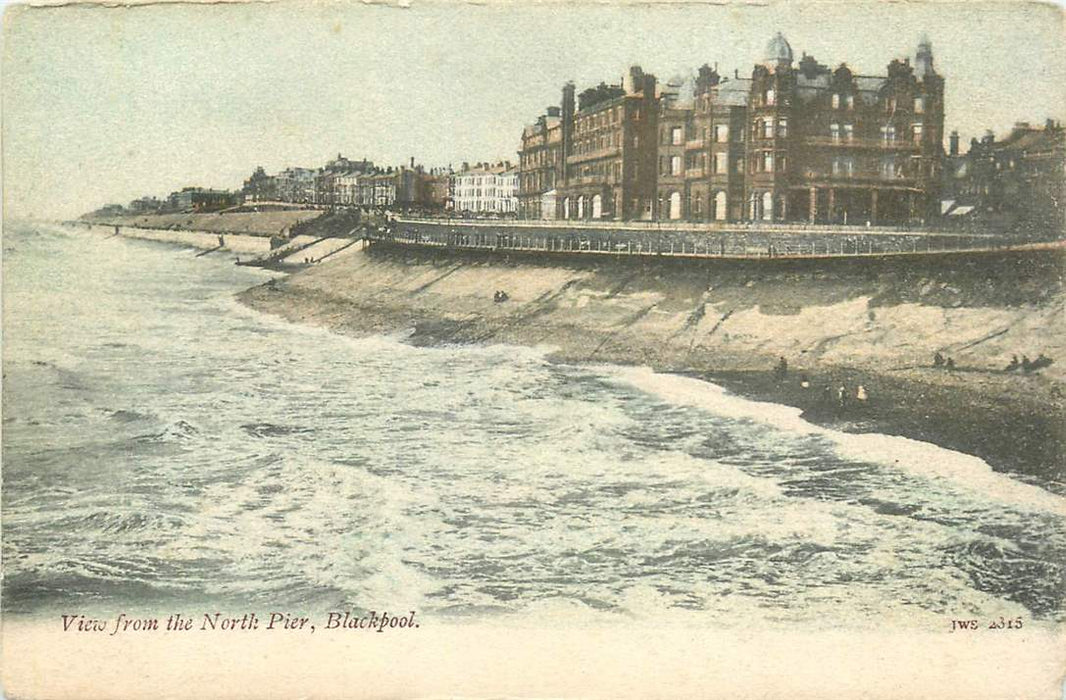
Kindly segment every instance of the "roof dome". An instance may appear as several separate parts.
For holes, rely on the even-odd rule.
[[[777,32],[767,45],[765,52],[765,62],[770,64],[775,63],[791,63],[793,59],[793,55],[791,47],[781,32]]]

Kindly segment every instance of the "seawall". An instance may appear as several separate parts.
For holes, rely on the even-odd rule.
[[[261,255],[270,251],[270,239],[259,235],[238,234],[210,232],[191,230],[180,230],[145,228],[124,225],[120,225],[117,234],[126,237],[187,246],[204,250],[213,250],[219,247],[219,235],[223,236],[225,250],[240,255]],[[97,233],[115,232],[115,225],[94,223],[90,230]]]
[[[356,245],[317,267],[242,293],[245,304],[290,319],[356,335],[412,329],[411,343],[481,342],[548,346],[563,361],[633,363],[709,377],[748,395],[799,405],[811,419],[855,430],[881,430],[924,439],[984,457],[997,468],[1039,474],[1045,482],[1063,481],[1063,387],[1066,341],[1063,337],[1063,250],[940,256],[921,262],[885,258],[760,262],[603,259],[599,256],[539,258],[478,251],[434,251],[380,243],[364,250]],[[1002,372],[1013,354],[1034,356],[1041,352],[1061,361],[1037,373]],[[843,408],[825,403],[825,387],[853,392],[863,382],[870,400]],[[955,360],[956,371],[929,366],[936,351]],[[768,372],[781,356],[791,367],[784,381]],[[495,291],[507,292],[508,301],[494,302]],[[800,389],[800,375],[809,379],[810,388]]]
[[[215,234],[238,234],[267,237],[279,234],[297,225],[317,219],[324,213],[319,210],[295,209],[291,210],[244,211],[234,212],[152,214],[118,216],[92,219],[87,221],[100,224],[145,229],[198,231]]]

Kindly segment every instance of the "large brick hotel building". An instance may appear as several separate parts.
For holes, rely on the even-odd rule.
[[[520,153],[519,214],[522,218],[849,223],[915,223],[937,215],[943,130],[943,78],[935,72],[930,41],[922,38],[914,60],[892,60],[884,76],[856,75],[844,64],[833,70],[805,54],[796,64],[788,41],[779,33],[767,44],[765,60],[748,77],[724,77],[705,64],[693,78],[662,83],[634,66],[619,85],[601,84],[576,95],[572,82],[563,87],[562,102],[523,130]]]

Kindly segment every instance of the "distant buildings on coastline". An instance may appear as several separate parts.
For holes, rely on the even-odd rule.
[[[459,172],[452,175],[454,181],[451,208],[457,212],[466,212],[476,215],[486,214],[508,216],[516,214],[518,205],[518,168],[508,161],[494,164],[480,163],[472,167],[465,164]]]
[[[860,75],[843,63],[833,69],[804,53],[796,62],[789,41],[778,32],[767,44],[762,61],[747,74],[725,75],[705,63],[695,74],[662,82],[635,65],[616,84],[603,82],[578,93],[573,82],[563,85],[560,104],[551,106],[520,134],[517,165],[507,161],[428,169],[414,162],[386,167],[338,156],[317,168],[291,166],[271,175],[258,166],[236,192],[187,187],[164,198],[142,197],[123,207],[112,204],[96,213],[208,212],[244,205],[284,204],[324,208],[347,207],[457,216],[534,219],[836,224],[851,225],[940,225],[1063,228],[1066,220],[1066,160],[1062,125],[1049,120],[1042,128],[1019,123],[1009,136],[997,142],[992,135],[972,142],[968,153],[960,155],[957,133],[951,135],[949,152],[944,152],[944,78],[936,71],[931,41],[922,37],[913,58],[893,59],[881,75]]]
[[[981,139],[972,139],[967,154],[960,153],[958,133],[953,132],[949,138],[949,148],[945,163],[942,213],[948,223],[977,223],[990,228],[1022,227],[1031,230],[1052,229],[1062,231],[1066,225],[1066,132],[1061,123],[1049,119],[1041,126],[1032,126],[1026,122],[1018,122],[1007,136],[998,141],[990,131]]]

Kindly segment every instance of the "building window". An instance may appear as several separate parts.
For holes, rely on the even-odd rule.
[[[786,158],[783,154],[777,158],[777,172],[786,172]]]
[[[762,171],[768,173],[772,173],[774,168],[774,157],[772,152],[767,151],[763,153],[762,160]]]
[[[830,136],[833,141],[840,141],[840,125],[837,123],[830,123]]]
[[[774,124],[772,119],[768,119],[763,122],[763,131],[762,136],[766,139],[772,139],[774,135]]]
[[[849,111],[854,109],[854,94],[849,94],[845,96],[846,103],[846,107]]]
[[[670,159],[670,175],[677,175],[681,174],[681,165],[682,161],[680,156],[672,156]]]
[[[714,173],[719,174],[726,173],[728,164],[728,154],[724,153],[716,153],[714,156]]]
[[[778,138],[787,138],[788,134],[788,122],[786,118],[781,118],[778,122]]]
[[[849,142],[853,140],[854,134],[854,125],[849,123],[844,125],[844,136],[845,140]]]
[[[837,93],[833,93],[831,100],[831,109],[840,109],[840,101],[841,95]]]
[[[884,158],[881,162],[881,175],[883,179],[894,179],[896,176],[896,164],[894,158]]]
[[[854,172],[854,163],[852,158],[848,157],[835,157],[832,162],[832,175],[839,177],[851,177]]]
[[[674,145],[681,145],[683,142],[683,138],[682,129],[679,127],[673,127],[671,130],[671,143]]]
[[[914,99],[914,112],[920,114],[924,112],[925,104],[924,97],[919,96]]]
[[[735,159],[735,172],[738,174],[744,174],[745,159],[742,157]]]
[[[881,127],[881,133],[882,141],[886,143],[891,143],[895,141],[896,136],[895,125],[886,125]]]
[[[912,128],[913,141],[916,143],[920,143],[922,139],[923,133],[923,125],[919,124],[915,124]]]
[[[716,124],[714,127],[714,142],[721,143],[727,142],[729,133],[728,125],[722,124]]]
[[[775,104],[775,93],[773,89],[767,89],[764,94],[764,101],[765,105],[772,106]]]

